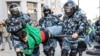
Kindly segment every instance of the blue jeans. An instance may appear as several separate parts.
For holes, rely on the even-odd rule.
[[[94,37],[93,39],[94,35],[93,33],[90,33],[89,36],[91,42],[95,41],[94,40]]]
[[[87,46],[91,47],[92,45],[91,46],[90,36],[88,35],[86,36],[85,37],[85,42],[87,45]]]

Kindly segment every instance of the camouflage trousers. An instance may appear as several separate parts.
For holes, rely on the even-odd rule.
[[[44,42],[43,46],[44,51],[49,51],[50,48],[54,48],[55,49],[57,45],[57,40],[55,39],[50,39],[45,43]]]
[[[64,37],[62,41],[62,50],[64,50],[68,51],[69,54],[71,50],[72,49],[77,49],[78,43],[71,43],[66,40],[67,37]]]

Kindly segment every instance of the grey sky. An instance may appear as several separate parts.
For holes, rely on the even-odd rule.
[[[80,2],[80,8],[81,8],[85,11],[88,18],[88,19],[95,18],[97,16],[99,16],[99,8],[98,10],[99,4],[99,0],[79,0]],[[63,4],[68,1],[66,0],[62,0],[61,1]],[[78,0],[74,0],[76,4],[78,4]]]

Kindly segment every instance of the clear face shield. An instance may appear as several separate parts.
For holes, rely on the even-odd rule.
[[[74,12],[74,11],[76,8],[76,4],[73,2],[67,2],[64,6],[64,11],[66,15],[71,16]]]
[[[65,14],[66,13],[70,13],[71,11],[71,7],[64,7]]]
[[[64,9],[65,14],[69,16],[72,15],[73,11],[71,7],[69,7],[65,6]]]
[[[12,15],[17,15],[19,12],[19,7],[14,7],[16,8],[11,8],[10,11]]]

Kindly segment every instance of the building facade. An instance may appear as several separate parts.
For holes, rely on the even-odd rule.
[[[61,7],[57,4],[59,4],[59,0],[0,0],[0,13],[1,11],[0,15],[0,19],[7,19],[9,15],[10,11],[9,13],[9,7],[12,3],[16,3],[20,5],[20,8],[23,13],[30,14],[31,19],[34,21],[38,22],[39,20],[42,16],[42,13],[43,9],[42,11],[44,4],[50,5],[52,10],[53,10],[55,14],[58,10],[61,10],[59,8]]]
[[[7,19],[9,14],[9,7],[12,3],[16,3],[20,5],[20,8],[23,13],[31,14],[30,15],[31,19],[34,21],[38,21],[41,17],[41,7],[43,3],[41,3],[41,0],[0,0],[0,13],[1,11],[0,15],[0,19]]]
[[[45,4],[51,7],[51,9],[54,13],[55,14],[59,14],[57,13],[61,12],[61,0],[44,0],[44,4]]]

